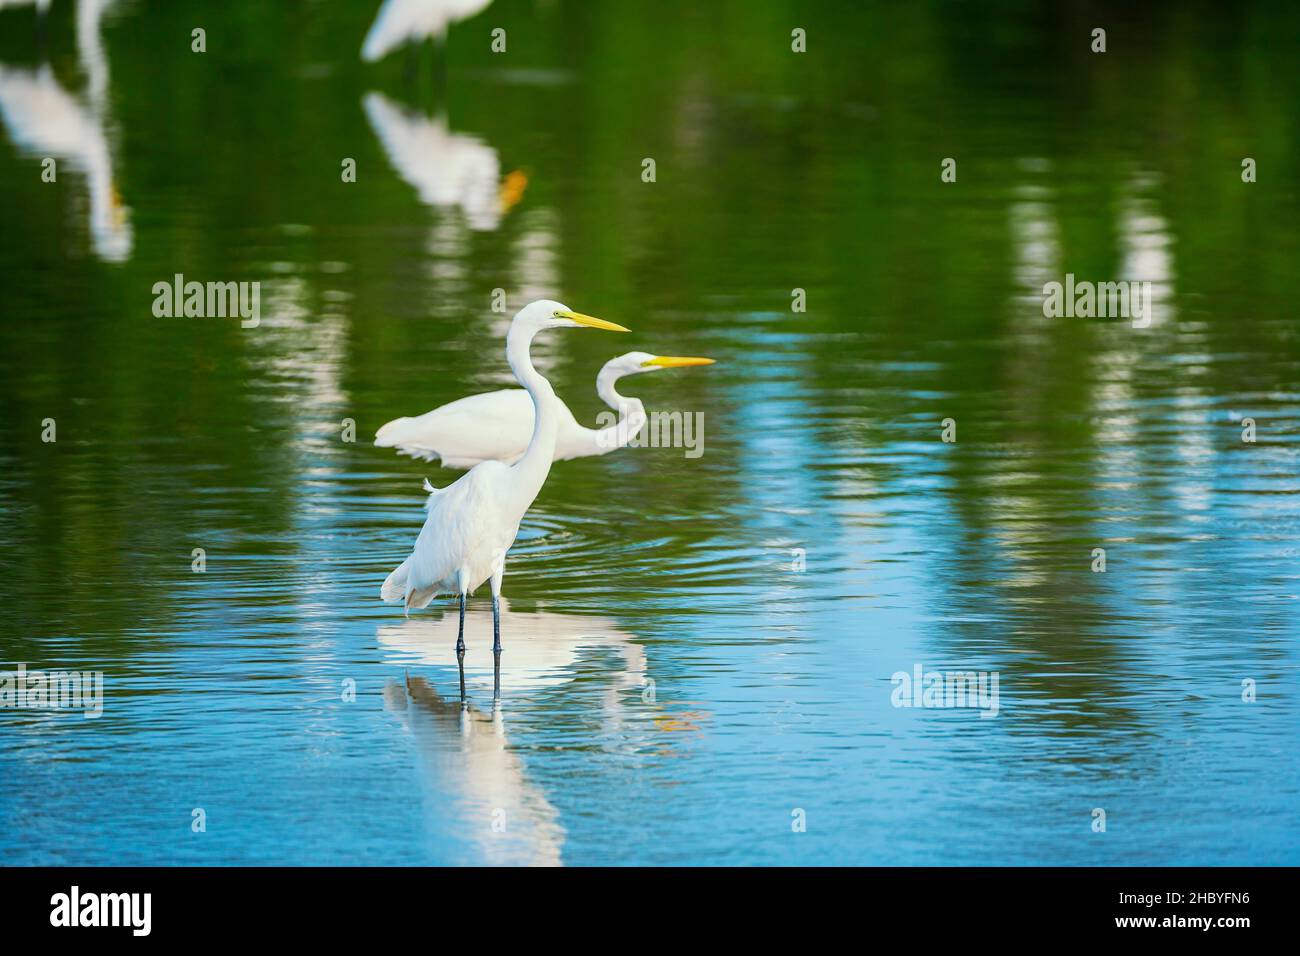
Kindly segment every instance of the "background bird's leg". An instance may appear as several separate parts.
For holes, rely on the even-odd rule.
[[[494,640],[493,646],[494,664],[494,701],[500,698],[500,664],[502,649],[500,634],[500,622],[499,601],[502,579],[504,571],[504,559],[497,564],[491,579]]]
[[[463,663],[465,654],[465,646],[463,638],[465,618],[465,595],[463,591],[459,597],[459,623],[458,638],[456,646],[456,655],[458,663],[460,686],[460,692],[463,704],[465,700],[465,679]]]
[[[433,44],[432,89],[435,106],[441,102],[445,102],[444,97],[447,90],[447,46],[445,37],[434,37]]]
[[[409,91],[415,88],[418,74],[419,44],[411,44],[406,53],[403,68],[403,80]]]

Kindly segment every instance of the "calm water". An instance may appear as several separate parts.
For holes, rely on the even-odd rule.
[[[0,665],[104,671],[104,715],[0,709],[0,824],[8,863],[1299,864],[1300,330],[1297,325],[1297,8],[1278,2],[1216,15],[1202,5],[1010,7],[997,17],[973,4],[718,4],[501,0],[450,28],[443,88],[431,50],[363,66],[357,55],[377,3],[216,4],[55,2],[42,53],[30,8],[0,10]],[[632,337],[558,331],[538,339],[534,356],[582,421],[596,421],[595,370],[622,349],[714,356],[718,365],[629,379],[624,390],[656,409],[704,413],[705,454],[646,447],[556,466],[510,555],[502,707],[491,709],[490,610],[483,594],[470,608],[469,712],[458,706],[452,602],[405,619],[377,590],[411,546],[423,518],[420,482],[457,476],[370,446],[381,423],[509,382],[493,288],[515,307],[542,295],[634,328]],[[1152,282],[1154,322],[1043,317],[1042,286],[1065,276]],[[200,281],[260,281],[262,321],[154,317],[152,285],[179,273]],[[998,672],[999,710],[894,708],[891,675],[915,668]],[[1089,53],[1088,33],[1109,26],[1109,52]],[[808,53],[789,51],[794,26],[808,30]],[[508,52],[489,52],[492,28],[507,29]],[[957,158],[957,183],[940,182],[942,158]],[[56,183],[41,182],[42,157],[58,159]],[[1244,156],[1257,160],[1258,183],[1241,183]],[[207,53],[190,51],[193,27],[205,27]],[[791,289],[807,290],[807,312],[791,312]]]

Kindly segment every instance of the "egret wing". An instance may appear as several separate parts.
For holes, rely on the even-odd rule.
[[[533,403],[527,392],[521,389],[507,389],[463,398],[416,417],[399,418],[382,426],[376,434],[375,445],[382,447],[394,447],[404,454],[425,460],[441,459],[445,467],[466,468],[483,461],[492,460],[512,463],[524,453],[532,434],[534,419]]]

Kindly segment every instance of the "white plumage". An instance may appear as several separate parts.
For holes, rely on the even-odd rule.
[[[425,488],[431,492],[425,507],[428,514],[411,555],[386,578],[380,596],[387,602],[404,601],[408,610],[423,608],[440,592],[471,593],[492,575],[495,562],[501,561],[517,535],[519,523],[534,499],[513,495],[512,468],[497,461],[485,462],[444,489],[433,489],[426,481]]]
[[[90,234],[96,254],[104,260],[117,262],[127,259],[132,252],[133,236],[127,209],[123,205],[114,181],[113,164],[103,118],[61,88],[48,64],[33,71],[0,65],[0,119],[16,144],[29,154],[39,157],[54,157],[86,176],[88,185]],[[56,167],[56,175],[62,173],[62,167]]]
[[[427,461],[440,460],[443,467],[465,469],[490,460],[513,463],[523,456],[534,427],[533,403],[526,390],[506,389],[462,398],[416,417],[403,417],[384,424],[376,433],[375,446],[396,448],[400,453]],[[596,430],[580,424],[565,403],[556,397],[557,427],[554,461],[607,454],[630,443],[646,425],[647,417],[641,399],[620,395],[614,386],[621,377],[669,368],[713,364],[709,358],[654,356],[644,352],[630,352],[606,362],[597,377],[597,395],[620,416],[617,421]]]
[[[381,94],[371,92],[364,97],[363,104],[367,117],[393,165],[407,182],[417,190],[421,202],[437,209],[460,209],[471,229],[484,232],[496,229],[504,215],[521,196],[528,178],[520,171],[515,171],[502,178],[497,152],[477,137],[450,131],[445,117],[427,117],[400,107]]]
[[[366,62],[378,61],[397,48],[409,42],[443,38],[451,23],[472,17],[490,5],[493,0],[386,0],[366,36],[361,55]]]
[[[507,362],[534,404],[535,422],[527,449],[514,465],[485,460],[446,488],[434,489],[425,482],[430,493],[426,506],[428,513],[411,555],[388,576],[381,589],[381,597],[388,602],[402,601],[408,611],[426,606],[438,593],[449,592],[465,596],[490,578],[494,602],[500,593],[505,554],[517,535],[519,524],[546,480],[554,454],[559,404],[549,383],[533,366],[528,352],[533,337],[544,328],[590,327],[627,332],[623,327],[574,312],[555,302],[543,300],[526,305],[513,319],[507,337]]]

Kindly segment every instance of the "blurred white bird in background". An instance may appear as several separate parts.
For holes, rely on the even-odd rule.
[[[398,418],[383,425],[376,434],[375,446],[396,448],[400,453],[428,461],[439,459],[444,467],[464,470],[489,459],[513,464],[525,453],[534,424],[533,404],[527,392],[519,389],[505,389],[459,399],[419,416]],[[618,380],[626,376],[674,368],[714,364],[712,359],[696,357],[658,356],[643,352],[630,352],[607,361],[596,378],[596,392],[603,402],[620,415],[618,421],[599,430],[580,425],[566,404],[556,397],[559,421],[554,456],[555,461],[602,455],[629,444],[648,422],[641,399],[621,395],[614,386]]]
[[[79,59],[87,77],[86,95],[92,107],[102,119],[107,114],[107,94],[109,74],[108,62],[100,30],[101,22],[119,0],[79,0],[76,15],[76,41]]]
[[[502,178],[497,153],[493,148],[474,136],[452,132],[444,116],[430,117],[402,108],[381,94],[372,92],[363,97],[363,106],[370,123],[393,165],[404,179],[417,190],[421,202],[435,208],[461,210],[470,228],[479,231],[495,230],[502,218],[521,198],[528,181],[523,171],[515,171]]]
[[[366,36],[361,52],[362,60],[375,63],[400,46],[432,40],[438,45],[445,39],[448,28],[454,22],[471,18],[491,5],[492,0],[386,0]]]
[[[133,245],[133,235],[128,216],[129,210],[123,205],[114,180],[112,159],[102,119],[61,87],[46,64],[37,70],[16,69],[0,66],[0,118],[14,142],[30,155],[64,161],[87,178],[90,202],[90,232],[95,253],[104,260],[118,262],[129,258]]]
[[[62,89],[48,63],[35,70],[0,66],[0,119],[14,142],[30,156],[56,159],[55,176],[60,172],[57,161],[66,161],[74,170],[88,177],[90,232],[94,253],[106,261],[118,262],[129,258],[134,244],[128,208],[123,205],[115,183],[108,133],[109,121],[107,102],[108,64],[100,33],[101,20],[117,0],[79,0],[76,13],[76,38],[79,60],[88,80],[84,98]],[[39,22],[43,22],[50,0],[36,0]],[[0,8],[32,4],[32,0],[0,0]]]
[[[411,555],[389,574],[380,591],[384,602],[403,602],[407,611],[426,607],[440,591],[459,595],[460,619],[457,643],[458,662],[463,662],[465,597],[490,578],[493,603],[496,689],[499,693],[500,626],[498,603],[504,571],[504,556],[515,540],[520,522],[545,483],[553,458],[559,421],[559,403],[549,382],[534,368],[529,353],[532,340],[543,329],[585,327],[624,332],[627,328],[573,311],[555,301],[539,300],[524,307],[515,315],[507,335],[506,356],[511,369],[534,403],[535,423],[526,453],[513,466],[496,461],[483,461],[446,488],[434,489],[426,482],[428,514]]]

